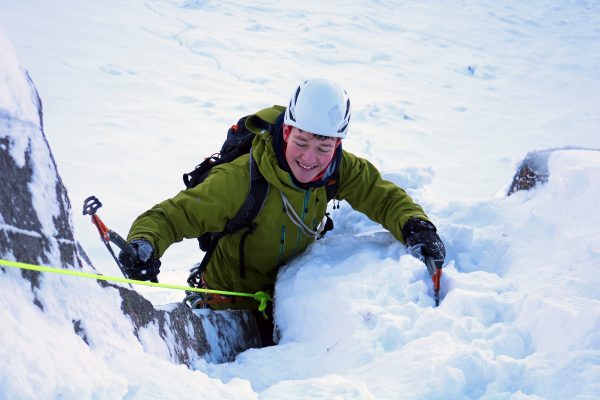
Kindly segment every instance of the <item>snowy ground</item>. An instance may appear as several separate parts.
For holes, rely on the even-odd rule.
[[[79,213],[84,198],[95,193],[106,206],[99,213],[110,227],[124,234],[137,214],[182,189],[181,175],[219,147],[225,131],[238,117],[273,104],[284,104],[297,81],[316,76],[334,78],[348,90],[353,100],[353,126],[344,148],[370,159],[421,203],[439,228],[448,249],[442,306],[433,309],[429,283],[424,266],[410,257],[388,233],[345,205],[335,213],[336,230],[283,270],[277,290],[277,316],[283,339],[278,347],[248,351],[231,364],[200,363],[192,373],[182,368],[181,377],[161,374],[163,364],[144,359],[144,375],[165,398],[168,384],[185,386],[192,375],[207,385],[220,380],[217,398],[237,391],[241,398],[354,398],[358,399],[495,398],[532,399],[599,398],[600,388],[600,216],[596,204],[600,194],[600,153],[593,151],[563,151],[549,157],[550,182],[533,192],[503,196],[519,162],[529,150],[569,146],[600,149],[600,4],[594,1],[464,2],[459,1],[402,3],[390,1],[338,2],[212,2],[197,0],[62,2],[0,0],[0,28],[14,45],[22,65],[29,70],[44,103],[44,128],[71,199],[78,237],[101,273],[118,275],[90,222]],[[189,266],[200,258],[193,240],[167,251],[161,281],[183,283]],[[140,288],[156,304],[180,300],[181,294]],[[87,393],[110,396],[110,383],[83,379]],[[66,371],[77,381],[78,369]]]

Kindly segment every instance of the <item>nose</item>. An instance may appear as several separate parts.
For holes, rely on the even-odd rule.
[[[318,161],[317,153],[316,149],[310,147],[306,149],[301,153],[301,160],[305,163],[311,165],[316,164]]]

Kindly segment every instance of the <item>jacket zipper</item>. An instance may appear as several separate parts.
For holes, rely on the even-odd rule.
[[[286,231],[285,225],[282,225],[281,228],[280,247],[280,249],[277,264],[279,265],[284,256],[285,245],[285,241]]]
[[[301,216],[302,223],[304,221],[307,209],[308,200],[310,199],[310,190],[306,190],[304,198],[303,206]],[[297,251],[303,234],[300,227],[298,227],[298,235],[296,245],[294,251],[294,255]]]

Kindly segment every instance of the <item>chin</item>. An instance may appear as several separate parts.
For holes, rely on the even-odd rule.
[[[312,173],[308,174],[304,171],[292,171],[296,180],[302,183],[307,183],[311,181],[316,177],[318,173]]]
[[[298,181],[305,184],[311,181],[314,177],[299,177],[296,175],[294,175],[297,181]]]

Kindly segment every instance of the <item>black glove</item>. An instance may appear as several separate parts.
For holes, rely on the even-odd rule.
[[[148,241],[141,239],[135,239],[129,243],[135,252],[134,256],[125,251],[121,251],[118,258],[124,269],[125,273],[129,279],[158,282],[157,277],[160,271],[159,270],[161,263],[159,260],[153,257],[154,251],[153,247]]]
[[[435,226],[430,222],[416,218],[411,217],[402,228],[402,232],[406,243],[407,251],[410,255],[424,261],[425,256],[433,258],[437,268],[442,268],[446,253],[444,244],[439,236],[437,235]]]

